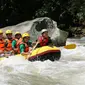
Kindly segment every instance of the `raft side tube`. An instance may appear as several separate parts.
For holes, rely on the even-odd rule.
[[[59,60],[61,56],[61,51],[59,50],[49,50],[51,51],[46,51],[42,53],[38,54],[34,55],[36,56],[32,56],[27,60],[32,61],[40,61],[51,60],[52,61]]]

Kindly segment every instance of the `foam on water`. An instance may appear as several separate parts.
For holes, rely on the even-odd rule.
[[[85,40],[81,39],[83,40],[79,39],[68,39],[67,44],[76,44],[76,48],[74,49],[67,49],[61,48],[62,53],[61,55],[61,57],[62,55],[61,60],[65,60],[63,59],[68,60],[79,61],[80,60],[84,61],[85,59]]]
[[[10,56],[10,57],[5,59],[1,61],[0,62],[0,85],[85,85],[85,47],[78,41],[80,40],[75,40],[69,39],[67,42],[67,44],[73,43],[77,44],[77,47],[75,49],[71,49],[69,50],[62,47],[60,48],[61,50],[61,59],[58,61],[52,62],[48,60],[43,62],[39,61],[33,62],[29,62],[31,61],[26,60],[21,56]]]
[[[83,60],[81,61],[85,60],[85,47],[84,46],[81,46],[77,47],[74,49],[69,50],[71,49],[62,49],[61,57],[62,55],[61,59],[64,60],[70,60],[77,61],[75,60],[79,61],[77,60]]]

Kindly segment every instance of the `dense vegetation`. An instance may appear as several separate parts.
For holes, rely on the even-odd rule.
[[[49,17],[54,20],[58,22],[58,27],[64,30],[68,31],[69,27],[74,26],[78,26],[76,27],[83,26],[84,26],[85,12],[85,0],[0,0],[0,27],[2,27],[16,24],[24,21],[33,19],[39,17],[45,17],[43,16]]]

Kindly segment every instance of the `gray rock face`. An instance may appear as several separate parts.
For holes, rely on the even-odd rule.
[[[40,34],[41,34],[41,30],[43,29],[47,29],[49,34],[49,35],[53,41],[56,46],[62,46],[66,44],[66,40],[68,36],[68,33],[59,29],[58,27],[57,29],[57,23],[49,18],[45,17],[41,18],[39,18],[29,21],[24,22],[14,26],[11,26],[3,28],[4,33],[7,29],[11,29],[14,33],[17,31],[22,32],[20,33],[29,32],[31,37],[32,41],[35,41]]]

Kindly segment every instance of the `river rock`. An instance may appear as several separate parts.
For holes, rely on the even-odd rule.
[[[59,29],[57,26],[57,22],[56,22],[51,19],[47,17],[43,17],[41,18],[37,18],[33,20],[27,21],[24,22],[13,26],[9,26],[4,28],[2,28],[4,32],[8,29],[12,30],[15,34],[16,31],[22,32],[20,33],[29,32],[31,37],[32,41],[35,41],[40,34],[41,34],[41,30],[43,29],[47,29],[49,34],[49,35],[53,41],[56,46],[62,46],[66,44],[67,36],[68,38],[68,33]]]

